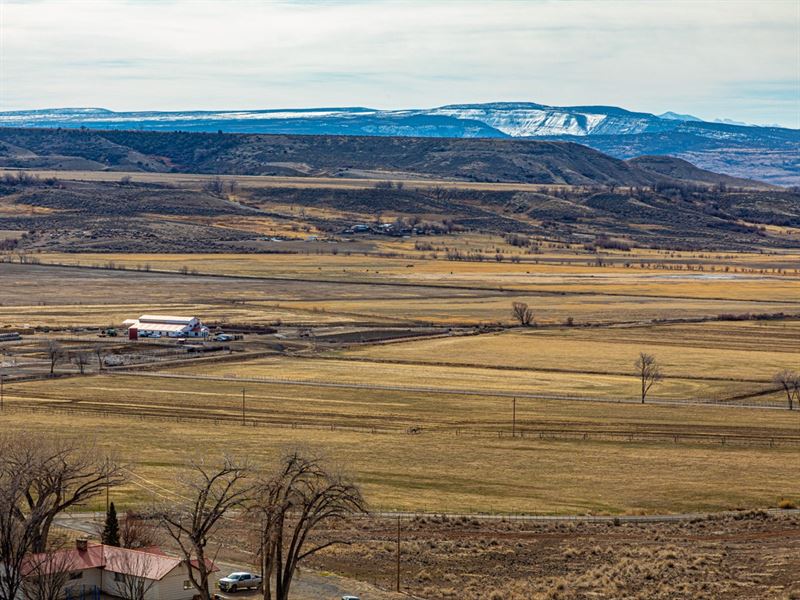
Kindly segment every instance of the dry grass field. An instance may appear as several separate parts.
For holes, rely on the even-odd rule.
[[[44,170],[26,169],[29,174],[38,176],[43,179],[55,177],[61,180],[118,182],[122,178],[128,176],[132,181],[140,183],[153,183],[200,189],[204,184],[218,176],[214,175],[148,172]],[[241,175],[224,175],[226,181],[235,180],[240,187],[251,189],[276,187],[323,188],[340,188],[357,189],[374,188],[376,184],[397,178],[398,172],[387,171],[385,178],[373,171],[371,177],[356,178],[334,177],[308,177]],[[455,181],[444,181],[449,188],[458,189],[487,190],[510,190],[533,191],[564,188],[571,186],[538,184]],[[427,188],[443,181],[434,178],[426,179],[403,179],[403,184],[410,188]],[[1,168],[0,174],[6,173],[15,174],[20,170]]]
[[[354,388],[392,386],[447,391],[462,390],[486,394],[499,393],[510,395],[540,395],[546,397],[574,397],[618,401],[636,401],[639,382],[633,375],[619,373],[587,372],[588,366],[574,366],[565,371],[527,370],[481,367],[478,361],[471,366],[429,364],[414,360],[408,363],[391,361],[332,359],[325,360],[276,357],[267,357],[236,363],[175,368],[174,372],[183,374],[210,375],[243,378],[262,378],[320,383],[351,384]],[[668,377],[652,391],[651,400],[675,400],[686,401],[725,400],[771,388],[768,374],[759,381],[718,380],[682,377]],[[785,400],[780,394],[774,393],[753,401],[784,406]],[[631,373],[636,353],[627,362]],[[412,347],[418,342],[407,342]],[[585,360],[577,362],[587,365]]]
[[[93,441],[134,464],[136,476],[131,483],[113,493],[119,507],[132,506],[173,494],[175,475],[188,461],[201,455],[214,456],[226,452],[244,455],[256,461],[269,461],[285,446],[300,445],[321,449],[355,476],[373,508],[459,512],[636,513],[730,509],[739,507],[774,506],[784,498],[798,498],[800,473],[796,447],[781,447],[659,443],[612,443],[603,441],[519,439],[431,433],[413,436],[398,432],[386,434],[340,430],[243,427],[238,424],[110,416],[7,411],[0,418],[2,426],[22,429],[38,436],[63,426],[68,418],[68,434]],[[149,395],[142,385],[136,395],[141,397]],[[770,417],[749,414],[757,422]],[[171,397],[173,411],[177,402],[178,394]]]
[[[757,512],[670,523],[525,523],[425,516],[401,523],[401,586],[405,592],[429,599],[579,600],[598,598],[641,600],[673,600],[691,598],[695,600],[792,600],[800,594],[800,559],[796,551],[800,535],[800,518],[796,515],[773,515]],[[395,582],[395,529],[389,520],[377,520],[347,533],[353,543],[330,551],[314,559],[314,567],[377,583],[390,590]]]
[[[592,329],[577,328],[516,330],[480,336],[441,338],[349,350],[345,356],[367,359],[392,360],[429,365],[442,363],[516,368],[534,371],[555,371],[573,374],[632,375],[633,363],[641,350],[653,354],[659,359],[668,384],[674,380],[696,380],[698,385],[709,386],[708,393],[715,396],[714,385],[721,383],[738,387],[739,383],[768,385],[775,370],[793,368],[800,360],[800,321],[749,321],[745,322],[715,322]],[[654,397],[660,397],[668,392],[655,388]],[[636,380],[631,376],[631,387],[635,390]]]
[[[374,507],[412,510],[573,513],[663,512],[775,506],[783,498],[800,499],[800,416],[783,409],[607,402],[636,399],[638,383],[629,371],[639,350],[651,351],[661,360],[667,378],[652,391],[652,401],[729,400],[767,390],[773,371],[798,364],[798,320],[681,323],[652,323],[657,319],[714,318],[721,313],[800,313],[797,277],[783,272],[792,255],[696,256],[691,260],[777,270],[764,275],[740,271],[726,275],[622,266],[600,267],[577,263],[572,249],[552,250],[547,263],[467,262],[355,254],[223,255],[42,255],[40,260],[87,265],[125,264],[135,271],[0,263],[0,327],[102,328],[148,312],[192,313],[207,321],[239,324],[390,325],[511,323],[511,302],[528,301],[543,327],[372,345],[322,344],[319,349],[252,359],[173,366],[149,375],[119,374],[6,383],[6,408],[0,423],[36,434],[59,427],[117,451],[135,464],[138,480],[117,493],[124,504],[170,494],[177,468],[193,456],[230,451],[265,461],[285,445],[302,444],[322,449],[354,473]],[[754,396],[752,403],[783,407],[781,394]],[[242,387],[246,389],[247,426],[239,425]],[[515,439],[511,437],[511,395],[517,394]],[[595,327],[561,327],[567,317]],[[414,241],[390,240],[386,244],[410,244]]]
[[[97,269],[64,269],[0,263],[0,271],[8,284],[0,288],[0,324],[83,325],[106,325],[139,305],[159,311],[184,311],[193,306],[209,320],[264,323],[279,319],[290,321],[350,322],[361,320],[473,325],[511,322],[510,307],[513,301],[524,301],[533,308],[539,323],[562,323],[570,316],[577,324],[633,322],[661,319],[708,318],[723,314],[800,313],[800,279],[790,275],[757,275],[744,273],[713,276],[696,273],[669,274],[657,270],[546,264],[479,263],[391,258],[368,255],[197,255],[41,255],[40,261],[88,266],[124,265],[136,271]],[[237,278],[202,277],[191,273],[223,274]],[[87,323],[80,317],[84,313],[100,313]]]

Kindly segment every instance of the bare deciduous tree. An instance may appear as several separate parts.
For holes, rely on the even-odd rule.
[[[68,583],[72,560],[70,553],[60,549],[59,545],[55,545],[53,548],[43,553],[29,555],[26,560],[24,571],[24,579],[22,589],[25,600],[62,600],[64,587]]]
[[[218,196],[223,196],[225,189],[225,184],[221,177],[215,176],[207,181],[203,186],[203,190],[211,194]]]
[[[45,508],[40,508],[29,514],[27,519],[20,520],[17,509],[25,503],[25,491],[31,487],[32,471],[14,471],[0,461],[0,599],[17,599],[22,588],[26,558],[32,550],[39,526],[45,515]],[[8,451],[8,445],[0,441],[0,452]]]
[[[512,313],[515,319],[523,326],[529,326],[533,323],[534,317],[533,310],[524,302],[512,302]]]
[[[36,553],[45,552],[51,527],[56,516],[67,509],[79,506],[107,489],[123,483],[125,479],[123,467],[113,460],[101,454],[95,446],[63,438],[40,437],[33,439],[17,433],[10,433],[0,438],[0,472],[19,473],[31,473],[29,477],[17,484],[22,486],[21,496],[15,498],[13,515],[25,528],[33,526],[33,540],[30,550]]]
[[[299,563],[304,559],[331,545],[349,542],[337,538],[309,541],[309,534],[332,521],[341,520],[365,510],[365,504],[358,487],[346,479],[327,470],[320,458],[303,456],[300,452],[294,450],[283,457],[279,468],[275,474],[261,482],[251,513],[259,527],[259,553],[264,581],[263,596],[265,600],[273,600],[271,585],[274,575],[274,600],[287,600],[292,580]]]
[[[428,189],[428,194],[436,200],[440,200],[445,199],[449,195],[449,191],[445,188],[441,186],[437,185]]]
[[[145,600],[149,591],[155,584],[157,580],[152,577],[151,573],[156,570],[159,556],[139,551],[120,551],[109,547],[106,551],[107,568],[114,571],[114,579],[115,595],[125,600]]]
[[[773,376],[773,382],[782,386],[787,396],[789,410],[793,410],[793,400],[796,396],[800,404],[800,374],[794,371],[788,369],[784,369]]]
[[[159,529],[148,522],[131,511],[127,511],[124,518],[120,521],[120,543],[122,547],[132,549],[138,549],[161,545],[162,539]]]
[[[85,374],[85,368],[89,361],[89,354],[81,351],[74,354],[72,358],[74,363],[78,368],[81,375]]]
[[[97,358],[98,364],[98,371],[103,371],[103,357],[105,348],[102,344],[98,344],[93,347],[93,351]]]
[[[637,359],[635,363],[635,367],[637,375],[640,379],[641,383],[641,403],[645,403],[646,397],[652,386],[663,379],[663,376],[655,356],[642,352]]]
[[[50,363],[50,375],[53,375],[55,367],[64,357],[64,352],[60,343],[56,341],[52,340],[47,343],[45,350],[47,356]]]
[[[225,456],[221,465],[207,465],[201,461],[193,464],[193,473],[182,482],[184,491],[189,499],[183,503],[172,502],[156,511],[165,532],[179,547],[187,566],[189,579],[202,600],[210,600],[209,582],[210,568],[206,550],[210,537],[219,523],[230,511],[243,505],[254,487],[248,483],[251,473],[250,467]]]

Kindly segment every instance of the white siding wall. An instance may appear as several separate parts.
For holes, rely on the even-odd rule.
[[[188,576],[186,566],[182,564],[174,569],[157,583],[153,591],[157,593],[157,596],[150,597],[146,600],[190,600],[196,595],[196,591],[194,587],[184,591],[184,581],[188,580]],[[211,590],[211,583],[209,587]]]
[[[64,587],[64,597],[68,596],[74,600],[80,598],[83,590],[86,600],[91,600],[92,596],[92,592],[95,587],[101,587],[101,569],[97,568],[83,570],[83,578],[68,581]]]

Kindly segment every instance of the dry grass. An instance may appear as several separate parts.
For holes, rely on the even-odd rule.
[[[199,188],[218,175],[134,172],[122,172],[51,170],[25,170],[30,174],[45,178],[55,177],[62,180],[83,181],[105,181],[116,182],[128,175],[136,183],[154,183],[179,186],[183,188]],[[310,188],[340,188],[355,189],[374,188],[376,184],[398,178],[397,172],[387,172],[386,177],[367,178],[263,176],[235,175],[225,175],[221,177],[226,181],[235,180],[241,188],[267,188],[271,187]],[[409,188],[421,188],[426,189],[438,184],[457,189],[539,191],[537,190],[568,188],[572,186],[516,183],[487,183],[431,179],[403,179],[403,184]],[[19,169],[0,169],[0,174],[5,172],[16,173]]]
[[[800,314],[800,280],[786,276],[765,277],[741,276],[733,280],[700,279],[698,274],[673,276],[644,270],[561,265],[525,265],[417,260],[358,255],[82,255],[42,255],[44,261],[103,266],[112,263],[138,269],[218,273],[240,276],[278,278],[273,280],[211,278],[94,270],[20,267],[6,275],[15,287],[0,287],[0,306],[28,305],[21,322],[35,324],[36,306],[48,305],[48,312],[56,317],[61,304],[67,326],[81,323],[75,316],[83,305],[106,307],[139,303],[163,310],[189,304],[221,316],[229,309],[241,321],[265,322],[259,314],[275,308],[296,312],[338,315],[338,321],[352,321],[354,316],[375,320],[406,320],[443,324],[511,323],[510,303],[523,300],[533,308],[540,323],[563,323],[569,316],[577,323],[710,317],[722,314],[769,313]],[[250,307],[230,307],[233,302],[247,301]],[[9,314],[2,321],[14,325]],[[320,322],[330,322],[332,318],[320,316]],[[9,270],[14,265],[0,265],[0,269]],[[375,283],[403,284],[384,287]]]
[[[38,436],[57,429],[92,440],[134,463],[137,475],[142,478],[115,492],[113,499],[125,507],[175,492],[175,474],[189,460],[202,454],[210,458],[227,450],[260,461],[270,460],[285,445],[306,445],[323,450],[355,475],[372,507],[438,511],[526,511],[556,513],[691,511],[774,505],[781,496],[796,495],[800,472],[796,449],[743,448],[672,445],[498,439],[438,434],[417,436],[277,428],[245,428],[235,425],[112,417],[48,414],[7,411],[0,418],[3,427],[12,427]]]
[[[458,429],[467,434],[473,430],[510,433],[511,398],[485,395],[434,394],[404,390],[360,389],[268,383],[114,375],[7,384],[6,395],[10,402],[37,403],[59,406],[175,416],[238,419],[241,413],[241,389],[245,386],[248,417],[264,422],[304,425],[391,429],[403,431],[412,426],[422,426],[424,431],[443,429],[453,433]],[[559,428],[636,431],[699,432],[722,434],[792,435],[797,433],[797,415],[784,410],[733,409],[724,407],[645,405],[518,398],[517,403],[517,423],[520,429]],[[252,373],[252,365],[244,362],[244,367],[228,363],[184,368],[176,371],[212,374],[243,368]],[[284,377],[304,378],[291,361],[271,362],[284,367]],[[330,381],[324,372],[316,374],[315,381]],[[411,379],[406,382],[412,386],[417,380]],[[269,361],[250,361],[263,365]]]
[[[800,592],[796,575],[800,559],[794,551],[798,538],[798,516],[770,516],[758,510],[729,516],[672,523],[633,524],[593,523],[527,523],[479,520],[472,518],[420,517],[401,522],[401,587],[410,594],[434,600],[453,598],[464,600],[584,600],[588,598],[652,600],[706,599],[747,600],[759,599],[786,600]],[[394,586],[396,551],[394,522],[373,518],[345,531],[351,544],[334,548],[314,558],[314,567],[376,582],[386,589]]]
[[[604,329],[565,328],[558,330],[517,330],[482,336],[443,338],[355,349],[347,352],[346,356],[373,359],[403,360],[424,363],[452,363],[533,369],[556,369],[579,373],[587,371],[614,374],[633,374],[632,366],[640,351],[646,351],[656,356],[668,379],[701,378],[759,381],[768,384],[776,369],[790,368],[800,362],[800,321],[757,321],[753,322],[717,322]]]

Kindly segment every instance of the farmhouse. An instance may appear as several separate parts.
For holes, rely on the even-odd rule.
[[[103,595],[122,597],[140,597],[144,600],[191,600],[197,593],[189,580],[185,561],[165,555],[158,547],[135,550],[99,544],[90,544],[84,539],[78,539],[74,548],[65,549],[46,555],[33,555],[29,557],[25,569],[25,589],[34,588],[37,580],[48,580],[50,586],[54,581],[63,581],[61,596],[67,600],[92,600]],[[219,569],[208,560],[209,569],[214,572]]]
[[[125,320],[123,324],[128,329],[129,339],[134,340],[140,337],[206,337],[210,334],[208,327],[204,326],[197,317],[187,317],[164,315],[143,315],[136,319]]]

